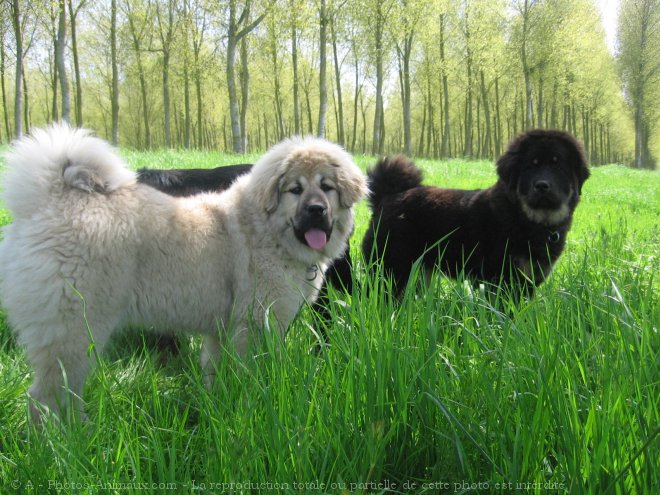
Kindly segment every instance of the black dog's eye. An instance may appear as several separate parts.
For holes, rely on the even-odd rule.
[[[323,183],[322,183],[320,187],[323,192],[328,192],[335,189],[331,186],[329,184]]]
[[[303,190],[302,186],[299,184],[297,184],[291,188],[288,192],[292,193],[290,194],[298,195],[302,194]]]
[[[532,162],[533,164],[534,165],[538,165],[539,161],[539,160],[535,158],[535,160],[534,158]]]
[[[557,163],[558,162],[558,158],[557,156],[553,156],[552,159],[553,163]]]

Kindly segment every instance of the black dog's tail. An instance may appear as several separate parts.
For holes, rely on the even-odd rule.
[[[422,171],[418,168],[406,157],[401,154],[391,158],[387,157],[380,160],[372,169],[368,170],[368,181],[370,192],[370,200],[372,208],[376,209],[380,208],[383,198],[390,195],[397,194],[421,185],[423,176]]]

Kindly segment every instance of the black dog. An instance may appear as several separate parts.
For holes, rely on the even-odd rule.
[[[187,196],[205,192],[219,191],[227,189],[234,181],[238,177],[250,171],[252,164],[239,164],[206,169],[142,169],[138,170],[138,180],[172,196]],[[328,282],[338,289],[344,289],[351,293],[352,284],[350,251],[348,245],[342,256],[333,262],[326,272],[326,282],[322,287],[314,308],[325,320],[329,320],[327,285]]]
[[[397,291],[401,291],[408,281],[412,265],[421,257],[421,266],[426,269],[437,267],[449,276],[455,278],[462,274],[472,280],[506,288],[512,284],[528,295],[548,276],[564,248],[573,213],[580,199],[581,188],[589,173],[582,145],[567,132],[550,130],[533,130],[517,136],[497,163],[498,182],[490,188],[478,190],[453,190],[421,185],[422,172],[403,156],[381,160],[369,173],[370,198],[373,212],[371,223],[363,242],[363,251],[366,259],[373,255],[381,257],[385,271],[392,275]]]
[[[188,196],[204,192],[212,192],[227,189],[237,177],[250,171],[252,164],[239,164],[206,169],[175,169],[167,170],[142,168],[138,170],[138,180],[172,196]]]

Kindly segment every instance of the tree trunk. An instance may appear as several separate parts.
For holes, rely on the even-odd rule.
[[[200,149],[210,144],[205,138],[205,127],[203,119],[202,92],[202,73],[200,65],[200,54],[202,49],[204,36],[207,26],[207,12],[198,6],[197,14],[202,17],[197,17],[197,22],[192,22],[192,16],[189,18],[193,52],[193,74],[195,87],[197,108],[196,123],[197,132],[195,136],[196,146]]]
[[[543,85],[544,81],[542,76],[539,76],[538,94],[537,109],[537,128],[544,128],[543,121],[544,110],[543,105],[544,105],[543,98]]]
[[[553,84],[552,101],[551,109],[550,124],[550,129],[557,129],[557,97],[558,83],[556,79]]]
[[[53,54],[52,65],[50,64],[51,60],[49,58],[49,66],[51,77],[50,84],[52,93],[51,104],[51,112],[49,116],[48,115],[48,120],[55,121],[59,121],[58,96],[58,72],[57,65],[55,61],[56,57],[57,45],[56,37],[53,40]]]
[[[280,68],[277,43],[277,34],[274,26],[271,26],[270,40],[270,53],[273,73],[272,77],[274,89],[275,106],[277,130],[277,139],[279,140],[283,139],[285,134],[284,129],[284,120],[281,93]],[[267,121],[263,122],[265,126]]]
[[[423,107],[423,111],[421,127],[419,134],[419,139],[417,147],[417,155],[422,156],[424,152],[424,143],[427,121],[426,123],[427,115],[427,106],[425,100]]]
[[[338,114],[337,119],[337,123],[338,135],[337,140],[339,144],[344,145],[345,141],[344,116],[343,113],[343,101],[341,83],[341,69],[338,56],[337,43],[337,38],[335,30],[334,19],[331,23],[332,44],[333,50],[333,54],[335,69],[335,81],[337,96],[337,110]]]
[[[366,154],[367,144],[366,140],[367,138],[366,112],[367,110],[364,104],[364,94],[365,93],[361,92],[360,97],[360,107],[362,118],[363,129],[362,136],[362,143],[361,150],[362,154]]]
[[[450,125],[448,79],[447,74],[445,50],[445,40],[446,14],[442,14],[440,17],[440,38],[439,42],[440,46],[440,53],[442,69],[443,106],[443,126],[442,139],[440,149],[440,158],[446,158],[450,153],[449,147],[450,143]]]
[[[320,6],[319,15],[320,19],[319,46],[319,91],[320,95],[319,104],[319,114],[317,130],[318,137],[325,137],[326,118],[327,106],[327,59],[326,55],[327,35],[327,26],[328,20],[325,0],[320,0]]]
[[[171,129],[170,96],[169,77],[172,39],[174,26],[174,16],[172,0],[167,1],[167,24],[163,26],[163,20],[161,16],[160,6],[156,7],[156,14],[163,57],[162,84],[164,122],[164,128],[165,146],[168,148],[172,147]]]
[[[483,141],[481,149],[481,156],[484,158],[488,158],[492,156],[491,147],[492,138],[491,133],[491,121],[487,90],[485,83],[485,78],[483,70],[480,71],[481,93],[481,98],[483,105],[484,117],[485,125]]]
[[[496,113],[495,120],[496,124],[495,131],[495,156],[499,156],[501,153],[503,141],[502,136],[501,115],[500,110],[499,83],[499,79],[497,76],[495,79],[495,95]]]
[[[76,126],[82,127],[83,123],[82,102],[82,88],[80,72],[79,59],[77,41],[77,32],[76,23],[78,11],[84,4],[84,0],[80,3],[76,9],[73,8],[72,0],[68,0],[71,35],[71,46],[73,59],[75,84],[76,88],[75,97],[76,121]]]
[[[529,11],[530,7],[528,1],[530,0],[525,0],[523,14],[523,29],[521,47],[520,53],[523,70],[525,89],[525,129],[530,129],[533,125],[533,105],[532,96],[531,75],[531,71],[528,65],[527,52],[527,39],[529,24]]]
[[[400,79],[402,98],[403,122],[404,141],[403,146],[404,155],[412,156],[411,112],[411,92],[410,69],[410,59],[412,50],[413,34],[410,32],[405,35],[403,49],[398,49],[400,61]]]
[[[185,39],[183,40],[185,48],[183,64],[184,99],[184,119],[183,142],[185,149],[191,148],[192,122],[191,110],[190,91],[190,41],[192,37],[190,14],[188,10],[188,5],[186,1],[183,2],[183,30]]]
[[[151,137],[149,115],[149,110],[146,80],[143,65],[142,67],[141,55],[138,58],[138,68],[140,85],[141,93],[143,116],[143,120],[145,128],[145,145],[146,149],[151,149]]]
[[[384,134],[383,125],[384,118],[383,114],[384,110],[383,105],[384,67],[384,25],[385,23],[382,4],[378,1],[374,22],[375,23],[373,33],[375,44],[376,94],[372,144],[372,155],[383,155]]]
[[[23,134],[22,123],[22,109],[23,68],[23,40],[21,28],[20,0],[13,0],[12,7],[12,22],[14,30],[16,55],[15,84],[14,119],[15,129],[15,134],[16,138],[20,138]]]
[[[292,53],[293,79],[293,101],[294,123],[294,131],[296,135],[300,134],[302,130],[300,113],[299,90],[298,62],[297,29],[296,16],[293,14],[292,27],[291,45]]]
[[[151,137],[149,115],[149,110],[146,79],[142,63],[141,56],[138,56],[137,60],[139,80],[140,84],[142,108],[143,120],[143,124],[145,128],[145,149],[151,149]]]
[[[10,140],[11,134],[9,123],[9,115],[7,103],[7,99],[5,79],[6,57],[5,47],[4,43],[0,43],[0,72],[1,94],[3,110],[3,118],[6,140]],[[5,34],[4,24],[0,26],[0,39],[4,39]]]
[[[240,118],[240,126],[242,143],[241,144],[241,148],[245,153],[248,149],[247,115],[249,99],[249,67],[247,39],[243,35],[240,42],[240,71],[239,76],[241,91]]]
[[[117,146],[119,142],[119,94],[117,52],[117,0],[111,0],[111,27],[110,32],[111,54],[112,76],[111,102],[112,124],[112,144]]]
[[[259,25],[265,16],[265,14],[263,14],[248,25],[242,26],[248,21],[251,2],[247,1],[242,3],[244,7],[243,11],[237,20],[236,4],[236,0],[229,0],[229,22],[227,36],[227,49],[226,72],[232,134],[232,148],[235,153],[244,153],[246,146],[246,138],[242,133],[238,97],[236,86],[235,74],[236,52],[239,43],[242,39]],[[244,75],[242,82],[242,93],[244,100],[243,111],[246,112],[247,106],[247,88],[248,83],[247,60],[245,60]]]
[[[303,87],[304,94],[305,92],[306,111],[308,123],[308,134],[314,134],[313,128],[312,115],[310,99],[310,94],[309,87],[307,86]]]
[[[228,91],[230,115],[230,122],[232,134],[232,150],[236,153],[243,153],[244,151],[242,144],[243,143],[240,126],[238,102],[235,79],[236,38],[235,33],[228,35],[227,50],[226,74]],[[230,28],[230,33],[236,28]]]
[[[383,132],[381,127],[383,110],[383,97],[382,93],[383,89],[383,79],[384,75],[382,47],[381,45],[382,41],[379,41],[378,43],[376,58],[376,95],[373,130],[372,145],[372,155],[382,155],[383,149],[381,145]]]
[[[68,80],[66,73],[66,67],[64,58],[64,54],[66,45],[66,4],[65,0],[59,0],[59,14],[58,27],[55,50],[55,61],[60,84],[62,111],[62,120],[68,123],[70,122],[70,96]]]
[[[435,127],[434,112],[433,101],[432,99],[433,95],[431,87],[431,81],[429,75],[427,103],[428,109],[427,111],[428,115],[427,137],[426,142],[426,156],[431,158],[431,146],[433,145],[435,150],[434,140]]]
[[[358,129],[358,99],[360,94],[359,73],[359,58],[357,54],[357,50],[354,39],[352,43],[352,50],[354,58],[354,64],[355,84],[353,106],[353,125],[352,132],[351,145],[350,149],[353,154],[356,149],[356,145]]]
[[[188,63],[184,62],[183,72],[184,86],[184,134],[183,139],[185,148],[188,149],[191,147],[191,129],[192,125],[191,120],[190,91],[190,79]]]
[[[467,78],[467,83],[465,107],[465,137],[463,155],[467,157],[472,157],[473,153],[472,139],[473,137],[473,120],[472,97],[472,64],[471,55],[468,50],[466,62]]]
[[[164,128],[165,146],[170,149],[172,145],[171,136],[171,125],[170,106],[169,83],[169,62],[170,58],[169,50],[164,50],[163,57],[163,71],[162,75],[163,93]]]
[[[635,107],[634,116],[634,135],[635,139],[634,160],[634,164],[635,168],[643,168],[644,166],[643,154],[644,146],[643,117],[643,108],[639,104]]]
[[[26,77],[22,77],[23,95],[24,99],[23,110],[23,116],[24,128],[25,132],[28,132],[30,128],[30,114],[29,95]],[[25,74],[25,70],[24,59],[21,68],[23,75]]]
[[[202,101],[201,76],[200,71],[196,68],[195,75],[195,85],[197,108],[197,148],[203,148],[203,128]]]

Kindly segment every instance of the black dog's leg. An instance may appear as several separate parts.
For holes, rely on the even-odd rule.
[[[328,295],[328,285],[331,285],[337,289],[343,289],[350,293],[352,292],[353,283],[351,271],[352,271],[352,262],[350,254],[350,245],[347,245],[345,250],[341,257],[335,260],[326,272],[326,278],[319,292],[319,295],[312,307],[324,322],[329,325],[332,320],[332,313],[329,308],[330,302]],[[324,343],[329,339],[324,326],[321,326],[320,335]]]

